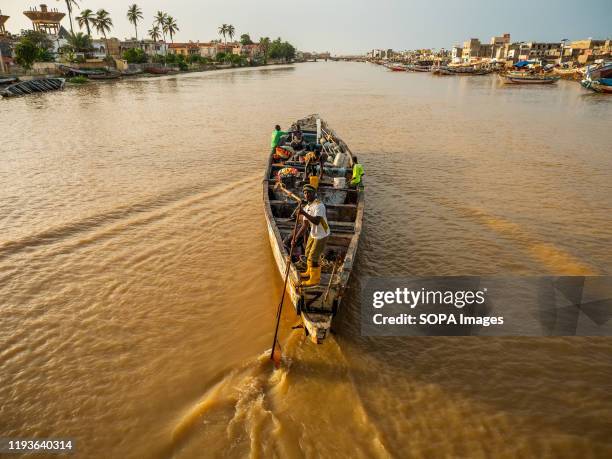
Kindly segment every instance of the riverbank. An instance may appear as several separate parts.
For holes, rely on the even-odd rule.
[[[92,84],[0,104],[0,119],[12,120],[3,137],[0,194],[4,217],[0,221],[0,290],[5,318],[0,322],[1,402],[6,414],[0,424],[1,437],[21,437],[28,432],[75,441],[78,455],[89,458],[196,457],[302,457],[521,456],[610,457],[612,346],[609,338],[367,338],[360,331],[360,291],[365,279],[382,276],[472,275],[525,276],[578,273],[581,265],[603,275],[612,271],[612,159],[604,146],[612,144],[609,122],[612,101],[561,80],[556,88],[501,86],[494,76],[439,78],[418,74],[403,75],[359,63],[322,63],[206,72],[163,78],[128,78],[120,84]],[[329,122],[364,164],[367,196],[364,227],[348,291],[337,318],[338,331],[317,348],[303,341],[303,330],[290,331],[297,321],[292,307],[284,308],[281,345],[289,363],[274,373],[268,359],[276,309],[283,282],[272,257],[262,205],[261,181],[268,159],[270,131],[317,110]]]

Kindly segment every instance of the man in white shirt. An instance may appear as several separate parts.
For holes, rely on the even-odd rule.
[[[308,204],[300,209],[300,213],[303,217],[303,223],[297,234],[296,241],[304,233],[310,224],[310,235],[306,246],[307,268],[306,272],[300,274],[302,281],[301,285],[305,287],[319,285],[321,274],[321,268],[319,264],[319,260],[325,249],[330,234],[330,230],[327,221],[325,205],[316,197],[316,190],[312,185],[306,184],[303,188],[304,196]]]

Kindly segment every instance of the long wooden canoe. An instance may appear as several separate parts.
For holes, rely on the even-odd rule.
[[[325,163],[323,179],[319,185],[318,196],[326,206],[327,218],[331,231],[321,265],[323,269],[319,286],[300,287],[299,272],[305,270],[304,260],[292,259],[287,290],[296,312],[301,318],[305,332],[314,343],[321,343],[329,333],[333,319],[339,308],[351,274],[361,232],[364,207],[364,189],[351,189],[346,186],[350,181],[355,158],[348,147],[318,115],[312,115],[296,122],[302,130],[306,145],[312,147],[323,136],[324,151],[328,152],[330,161]],[[268,232],[275,263],[281,276],[285,274],[289,253],[283,241],[290,237],[295,221],[292,215],[298,203],[277,187],[278,171],[286,167],[294,167],[302,174],[287,186],[287,190],[302,198],[302,178],[304,167],[297,161],[279,161],[270,156],[263,182],[264,209]]]
[[[554,84],[560,79],[559,76],[522,75],[507,73],[509,74],[499,75],[500,80],[505,84]]]

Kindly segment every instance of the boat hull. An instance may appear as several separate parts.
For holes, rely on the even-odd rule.
[[[297,263],[290,263],[286,293],[302,323],[306,334],[313,343],[321,343],[330,333],[333,318],[339,307],[351,273],[360,235],[364,206],[363,191],[329,186],[329,183],[321,182],[319,189],[319,197],[328,207],[328,220],[331,230],[325,262],[329,263],[322,273],[320,285],[304,288],[300,283],[300,274]],[[282,240],[290,235],[294,224],[293,218],[289,216],[296,206],[295,201],[289,199],[275,188],[275,176],[277,168],[283,166],[273,162],[270,156],[263,182],[264,211],[269,240],[275,264],[280,276],[284,279],[286,273],[289,255]],[[342,145],[342,153],[353,157],[345,143],[338,139],[338,145]],[[345,168],[333,166],[326,167],[329,171],[345,174]],[[332,130],[326,131],[336,138]],[[332,248],[337,253],[331,257]],[[299,121],[310,120],[312,116]]]
[[[545,84],[552,84],[556,83],[559,79],[559,77],[524,77],[505,75],[500,75],[501,81],[505,84],[523,84],[521,85],[538,84],[540,85]]]

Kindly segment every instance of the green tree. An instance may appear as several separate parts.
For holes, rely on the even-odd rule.
[[[167,15],[165,23],[164,25],[166,33],[168,33],[171,39],[172,44],[174,35],[179,31],[179,29],[175,19],[171,16]]]
[[[260,40],[259,44],[260,48],[263,58],[265,64],[267,64],[271,42],[269,37],[261,37]]]
[[[233,39],[235,35],[235,28],[233,25],[229,24],[227,27],[227,34],[230,39],[230,41],[233,40]]]
[[[242,34],[240,37],[240,43],[243,45],[249,45],[253,44],[253,41],[251,39],[249,34],[247,32],[246,34]]]
[[[23,33],[15,48],[15,61],[27,71],[31,69],[34,62],[39,61],[53,61],[53,56],[50,51],[52,47],[52,43],[46,34],[36,31],[28,31]]]
[[[75,52],[87,52],[91,50],[92,46],[91,38],[87,35],[83,34],[82,32],[78,32],[78,33],[70,35],[67,40],[70,48]]]
[[[155,25],[148,31],[148,33],[150,38],[155,42],[159,41],[159,40],[161,37],[159,26]]]
[[[94,12],[90,9],[82,10],[81,15],[76,17],[80,29],[82,29],[84,26],[87,31],[87,35],[91,38],[91,29],[95,24],[95,19]]]
[[[222,36],[226,45],[227,45],[227,41],[226,37],[228,32],[228,25],[226,24],[221,24],[223,25],[218,28],[218,34]]]
[[[143,15],[141,10],[137,4],[133,4],[128,8],[127,17],[129,22],[133,24],[135,28],[135,37],[138,41],[138,34],[137,25],[139,21],[143,19]]]
[[[103,35],[106,45],[106,52],[108,58],[109,56],[107,33],[111,31],[113,24],[112,20],[109,15],[107,11],[103,9],[99,9],[96,14],[95,22],[94,23],[97,31]]]
[[[38,55],[39,49],[32,41],[28,40],[20,40],[15,47],[14,51],[15,55],[15,61],[27,71],[31,69]]]
[[[161,31],[164,45],[164,55],[166,59],[167,57],[166,34],[167,29],[166,27],[166,23],[168,15],[164,12],[158,11],[155,16],[154,20],[154,24],[158,26]]]
[[[71,33],[74,34],[72,16],[73,7],[79,8],[79,6],[77,2],[77,0],[65,0],[66,5],[69,17],[70,27]]]
[[[147,63],[147,57],[145,53],[142,49],[138,48],[130,48],[124,52],[122,57],[130,64],[135,63]]]

